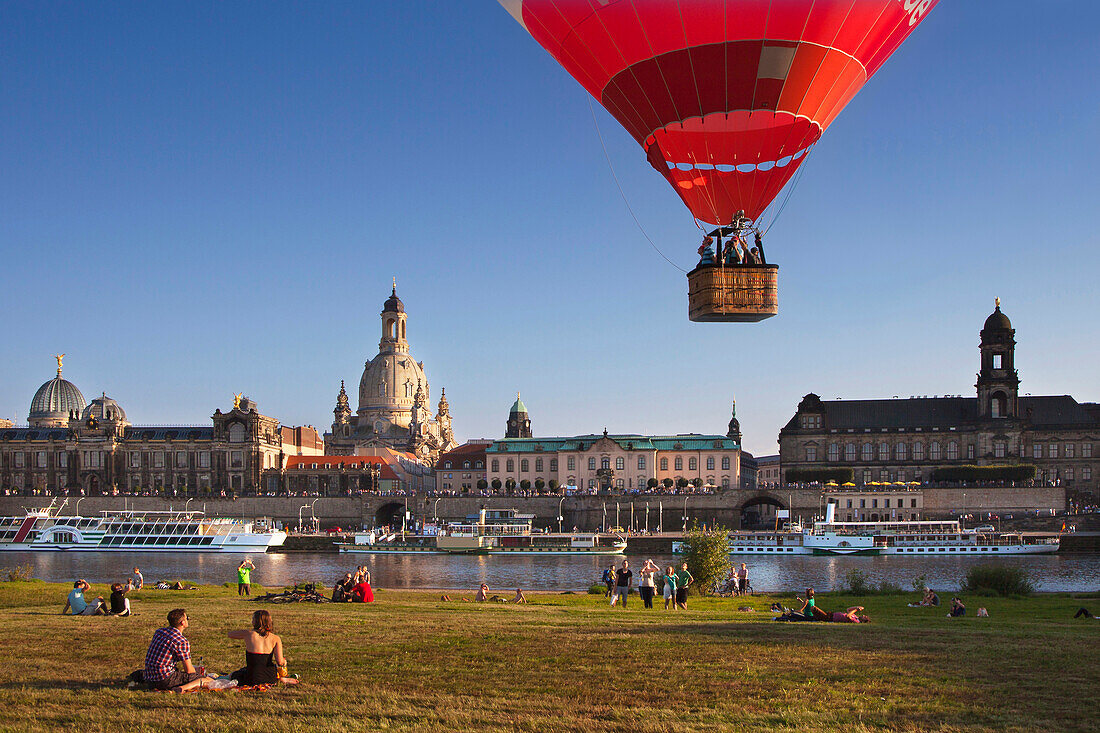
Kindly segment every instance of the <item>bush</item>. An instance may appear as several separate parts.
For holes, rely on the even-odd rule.
[[[546,486],[545,481],[541,478],[537,478],[534,483],[535,488],[540,491]]]
[[[486,479],[479,479],[477,482],[477,488],[480,490],[484,490],[488,488],[488,483]]]
[[[929,587],[926,573],[921,575],[913,577],[915,578],[911,581],[911,587],[913,591],[919,594],[923,594],[925,588]]]
[[[647,482],[647,488],[653,489],[657,488],[660,482],[655,478],[649,478]]]
[[[691,585],[701,595],[709,594],[716,583],[726,578],[730,568],[728,530],[720,526],[715,526],[706,531],[699,528],[698,524],[694,524],[685,537],[684,552],[684,560],[688,563],[689,571],[694,579]]]
[[[851,467],[829,467],[827,468],[805,468],[789,469],[785,474],[786,481],[794,483],[825,483],[833,481],[839,484],[853,481],[854,471]]]
[[[522,479],[519,484],[521,489],[525,491],[530,490],[531,486],[530,480],[526,479]]]
[[[551,491],[556,491],[559,487],[559,482],[555,479],[549,479],[548,486]]]
[[[0,577],[8,582],[24,582],[32,580],[33,566],[29,564],[24,564],[11,567],[0,568]]]
[[[875,590],[870,584],[867,575],[864,571],[857,568],[852,568],[846,573],[845,578],[846,590],[850,595],[857,596],[871,595]]]
[[[882,580],[879,584],[877,591],[878,595],[901,595],[907,593],[902,587],[887,580]]]
[[[593,584],[588,588],[587,593],[591,595],[604,595],[607,590],[605,584]]]
[[[496,478],[492,480],[491,486],[495,490],[499,490],[502,485],[500,479]]]
[[[992,592],[1002,596],[1027,596],[1034,592],[1034,586],[1027,571],[1019,567],[983,564],[974,566],[969,569],[961,585],[961,592],[974,593]]]
[[[1036,474],[1036,466],[1028,464],[1015,464],[1013,465],[991,465],[987,466],[967,465],[942,467],[933,469],[931,475],[932,481],[943,482],[971,482],[1016,481],[1021,482],[1028,481],[1034,478]]]

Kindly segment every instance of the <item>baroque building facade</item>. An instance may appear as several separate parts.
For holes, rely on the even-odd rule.
[[[117,491],[165,493],[182,496],[200,496],[223,492],[250,493],[260,489],[262,471],[282,463],[282,441],[278,420],[258,413],[255,403],[237,394],[231,411],[216,410],[207,426],[145,426],[131,424],[120,403],[104,394],[86,404],[79,388],[61,377],[61,360],[59,356],[57,376],[38,389],[31,403],[27,427],[0,427],[0,490],[102,494]]]
[[[496,479],[504,486],[522,486],[523,480],[538,489],[540,480],[544,486],[574,486],[580,489],[625,492],[650,488],[653,483],[677,485],[692,481],[718,489],[739,488],[741,481],[740,427],[735,414],[725,435],[693,434],[654,436],[631,434],[593,434],[568,437],[508,437],[494,441],[485,449],[486,479],[491,486]],[[524,404],[518,399],[510,411],[507,431],[531,434],[530,417]]]
[[[325,436],[326,452],[335,455],[365,455],[378,448],[410,453],[430,466],[435,463],[440,454],[456,447],[445,389],[441,391],[435,414],[430,410],[430,387],[423,365],[411,356],[407,334],[407,313],[394,285],[391,295],[385,302],[380,315],[382,330],[378,354],[365,363],[358,390],[358,407],[354,414],[343,381],[338,394],[331,431]]]
[[[1015,365],[1015,332],[998,299],[994,312],[987,318],[980,333],[980,360],[974,397],[953,396],[900,399],[823,401],[817,394],[806,394],[779,436],[782,482],[790,469],[842,466],[854,468],[854,482],[861,485],[877,482],[928,482],[933,468],[957,465],[1030,464],[1036,466],[1038,483],[1063,486],[1071,493],[1098,496],[1100,460],[1100,403],[1080,403],[1071,396],[1020,396],[1020,378]]]

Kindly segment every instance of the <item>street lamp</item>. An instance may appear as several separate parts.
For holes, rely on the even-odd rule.
[[[75,507],[75,512],[74,512],[76,516],[80,516],[79,511],[79,506],[80,502],[86,497],[80,497],[77,501]]]
[[[190,502],[194,500],[194,496],[186,500],[185,505],[185,514],[187,511],[187,509]]]
[[[557,519],[559,523],[559,534],[563,533],[562,521],[563,523],[563,512],[562,507],[564,500],[565,496],[563,495],[559,502],[559,510]]]
[[[435,501],[433,508],[433,513],[434,521],[438,524],[439,517],[438,516],[438,504],[442,497],[438,497]]]
[[[684,502],[683,514],[682,519],[683,523],[682,532],[686,533],[686,526],[688,519],[687,511],[687,507],[688,497],[685,495]]]
[[[309,508],[309,505],[302,505],[299,510],[299,517],[298,530],[300,534],[302,530],[303,517],[303,513],[304,509]]]
[[[313,521],[315,529],[319,528],[319,523],[317,519],[314,511],[314,507],[316,503],[320,497],[314,499],[310,506],[311,514]]]

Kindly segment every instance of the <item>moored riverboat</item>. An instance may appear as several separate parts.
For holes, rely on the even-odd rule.
[[[63,515],[52,506],[46,508],[29,510],[24,517],[0,517],[0,551],[188,552],[228,552],[232,553],[265,552],[268,548],[283,545],[287,533],[275,529],[272,522],[265,520],[250,521],[220,517],[209,517],[199,511],[105,511],[96,516]]]

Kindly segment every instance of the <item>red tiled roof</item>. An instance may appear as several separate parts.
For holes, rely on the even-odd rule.
[[[474,462],[481,460],[483,470],[485,466],[487,443],[482,443],[470,442],[457,447],[448,452],[441,455],[435,466],[436,470],[442,469],[444,462],[449,461],[459,466],[461,461],[470,460]]]
[[[341,465],[345,465],[351,468],[361,468],[364,464],[381,465],[381,479],[399,480],[398,476],[394,471],[381,457],[371,456],[359,456],[292,456],[287,459],[287,470],[310,470],[313,464],[317,464],[319,470],[324,470],[325,464],[329,464],[333,469]]]

